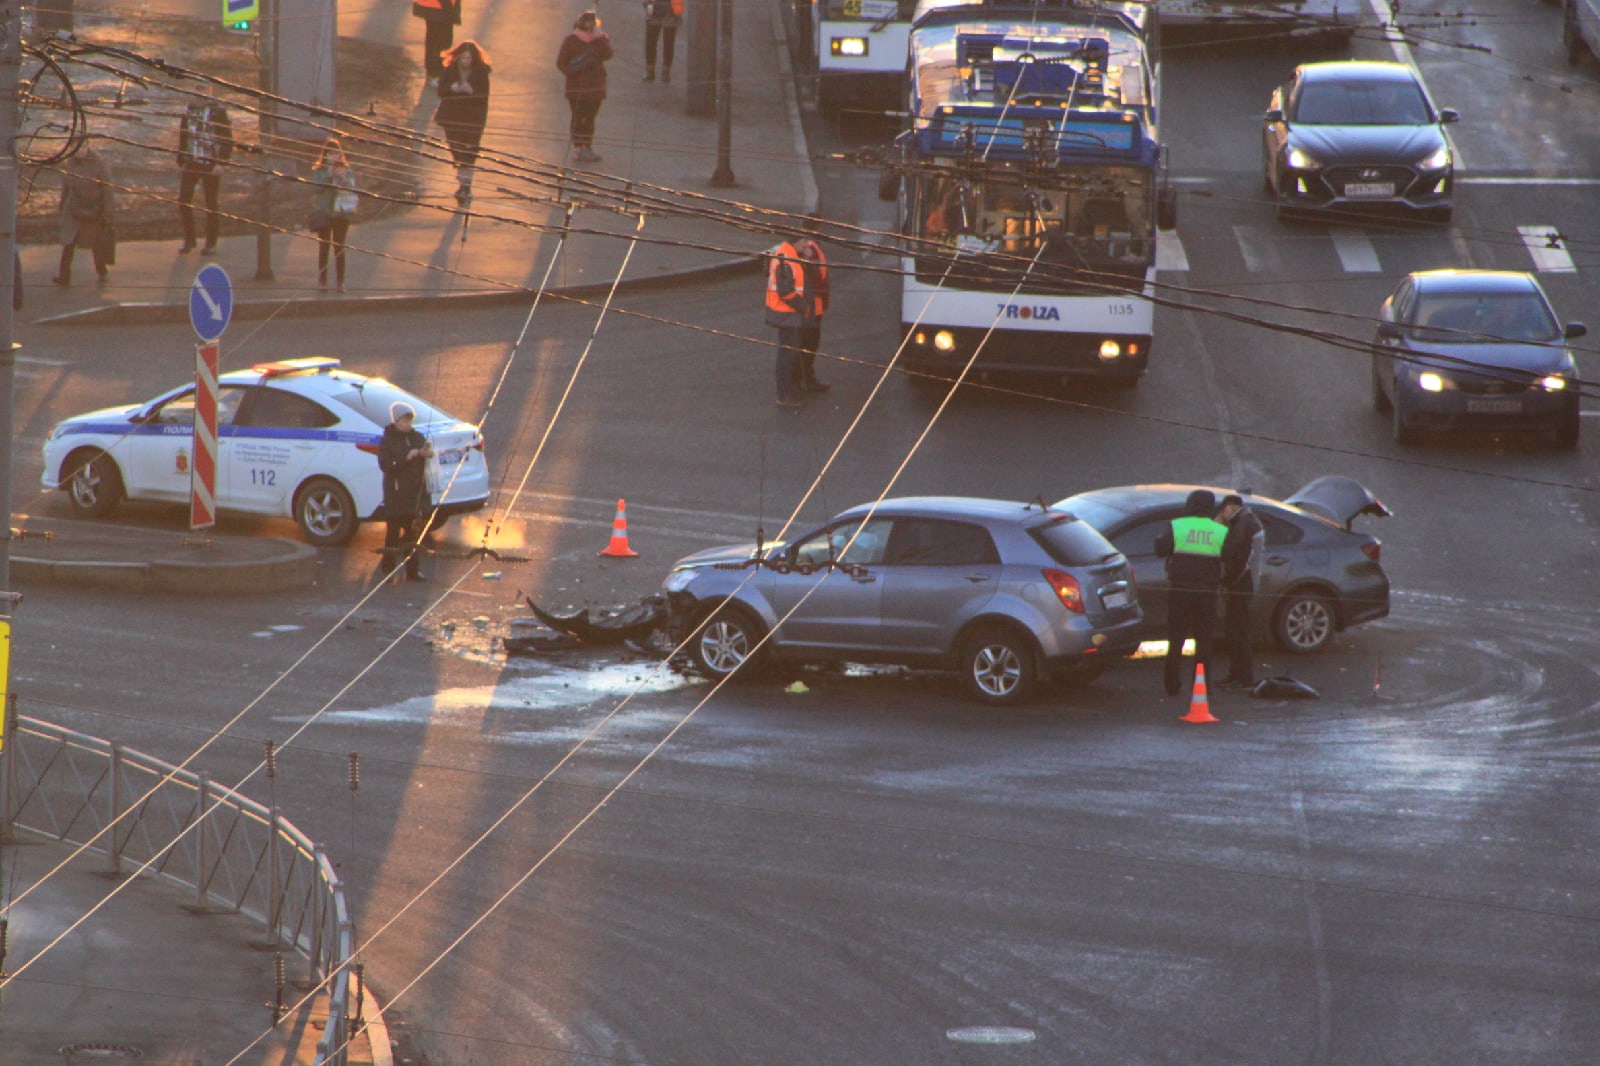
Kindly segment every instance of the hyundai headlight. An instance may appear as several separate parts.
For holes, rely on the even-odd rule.
[[[1452,154],[1448,145],[1442,145],[1419,162],[1419,168],[1425,170],[1440,170],[1451,166]]]
[[[1567,379],[1560,375],[1548,375],[1539,380],[1539,386],[1546,391],[1561,391],[1565,389],[1567,385]]]
[[[1294,147],[1289,150],[1287,157],[1287,162],[1290,168],[1300,170],[1312,170],[1320,168],[1320,162],[1301,148]]]
[[[1435,372],[1429,371],[1424,371],[1417,376],[1417,384],[1422,390],[1435,393],[1440,392],[1444,389],[1445,383],[1443,376]]]

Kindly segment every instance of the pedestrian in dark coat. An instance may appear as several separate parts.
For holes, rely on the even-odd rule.
[[[426,75],[432,82],[443,75],[443,56],[452,48],[454,27],[461,24],[461,0],[415,0],[412,6],[412,14],[425,22],[424,63]]]
[[[1229,528],[1222,547],[1224,614],[1224,639],[1229,649],[1229,672],[1220,685],[1246,687],[1254,685],[1252,637],[1252,602],[1257,572],[1264,554],[1265,530],[1260,520],[1238,495],[1230,494],[1223,499],[1216,519]]]
[[[1204,665],[1207,678],[1211,678],[1210,657],[1216,629],[1218,592],[1222,576],[1222,548],[1227,529],[1212,517],[1217,509],[1213,492],[1199,488],[1188,493],[1183,514],[1155,538],[1154,552],[1167,560],[1168,596],[1167,651],[1164,674],[1166,694],[1178,695],[1182,678],[1184,642],[1192,637],[1195,644],[1195,663]]]
[[[177,162],[180,169],[179,210],[183,239],[178,254],[186,254],[195,248],[196,228],[192,204],[197,186],[201,189],[205,204],[205,244],[201,251],[203,255],[215,254],[219,231],[218,209],[220,185],[219,167],[229,162],[234,145],[230,118],[225,108],[213,98],[193,100],[189,103],[180,122]],[[208,97],[215,97],[215,85],[207,85]]]
[[[570,34],[563,40],[555,65],[565,77],[565,93],[570,109],[570,134],[576,160],[580,162],[599,162],[602,158],[592,150],[597,115],[606,96],[607,77],[605,65],[614,55],[609,36],[601,30],[601,20],[594,11],[586,11],[578,17]]]
[[[415,413],[409,404],[397,402],[391,405],[391,423],[386,426],[378,447],[378,460],[383,476],[383,502],[386,525],[385,544],[379,571],[386,577],[404,560],[407,578],[421,580],[418,540],[424,529],[429,500],[426,484],[427,463],[434,453],[428,441],[413,425]]]
[[[455,196],[458,204],[465,204],[470,198],[474,175],[489,109],[491,63],[485,50],[474,41],[467,39],[445,54],[443,71],[438,84],[439,103],[434,119],[443,129],[456,167],[458,184]]]
[[[98,279],[104,282],[109,268],[101,238],[104,231],[113,225],[113,193],[109,166],[96,150],[85,144],[67,161],[60,207],[60,237],[62,248],[57,275],[51,279],[55,284],[65,287],[71,284],[72,265],[76,249],[81,246],[90,248]]]

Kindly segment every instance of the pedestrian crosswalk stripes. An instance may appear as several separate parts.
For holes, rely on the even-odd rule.
[[[1235,225],[1230,228],[1237,251],[1247,274],[1286,277],[1296,273],[1290,265],[1312,261],[1319,257],[1317,244],[1330,248],[1344,274],[1399,274],[1420,268],[1415,265],[1383,261],[1386,254],[1393,258],[1391,245],[1356,229],[1333,229],[1314,235],[1295,234],[1291,245],[1279,229],[1269,226]],[[1517,230],[1530,261],[1527,265],[1499,264],[1506,269],[1528,269],[1543,273],[1574,273],[1578,271],[1564,236],[1556,226],[1546,224],[1518,225]],[[1156,268],[1163,273],[1190,272],[1191,258],[1178,231],[1159,233],[1157,243]]]

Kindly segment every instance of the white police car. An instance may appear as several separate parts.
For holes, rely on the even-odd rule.
[[[479,427],[454,418],[391,383],[340,370],[337,358],[301,358],[269,363],[219,376],[216,498],[218,509],[294,518],[311,544],[338,545],[350,541],[361,521],[381,517],[382,477],[375,454],[392,404],[400,400],[415,409],[415,426],[434,446],[426,479],[439,519],[484,508],[488,497],[488,474]],[[43,486],[64,489],[77,512],[99,518],[123,499],[188,502],[194,441],[195,386],[191,384],[165,393],[145,403],[96,411],[62,421],[53,428],[44,446]]]

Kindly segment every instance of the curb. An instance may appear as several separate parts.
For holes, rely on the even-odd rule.
[[[480,292],[449,292],[420,296],[289,297],[284,299],[235,301],[231,317],[237,321],[289,316],[320,317],[324,315],[416,310],[442,306],[467,309],[520,306],[540,291],[524,287]],[[188,303],[115,303],[32,320],[35,326],[179,324],[189,321]],[[763,260],[757,255],[702,267],[623,282],[616,286],[618,292],[648,292],[739,277],[760,272]],[[546,295],[586,298],[611,292],[611,282],[593,282],[547,289]]]
[[[92,587],[122,592],[201,596],[226,596],[284,591],[312,586],[317,576],[318,553],[312,546],[278,538],[269,538],[285,550],[277,558],[246,562],[167,561],[139,562],[89,561],[60,561],[16,556],[10,560],[12,576],[17,582],[76,587]]]

